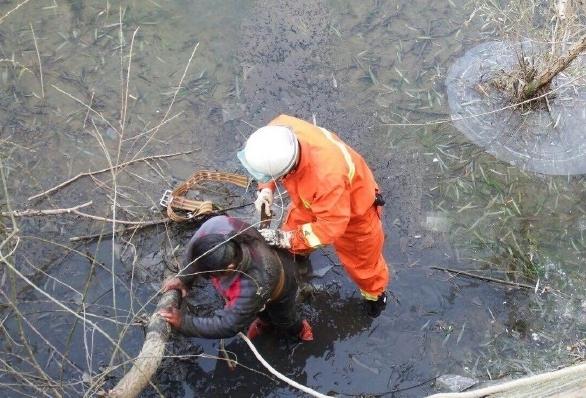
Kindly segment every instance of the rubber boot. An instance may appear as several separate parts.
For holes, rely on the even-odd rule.
[[[381,295],[379,295],[377,300],[365,300],[366,313],[371,317],[374,318],[378,317],[381,313],[386,307],[387,296],[384,291]]]
[[[314,339],[313,332],[311,327],[308,321],[304,319],[303,321],[302,319],[302,327],[298,335],[299,339],[303,341],[313,341]]]
[[[270,325],[266,322],[260,319],[261,318],[256,318],[251,324],[248,329],[247,333],[247,337],[252,340],[253,339],[261,335],[270,329]]]

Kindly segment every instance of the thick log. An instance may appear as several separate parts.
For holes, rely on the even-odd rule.
[[[573,45],[566,55],[559,58],[552,64],[545,69],[545,70],[538,74],[536,78],[526,84],[521,91],[519,99],[520,102],[531,99],[537,95],[540,89],[548,85],[555,76],[567,68],[570,64],[580,53],[586,49],[586,36],[583,36],[580,41]]]
[[[558,370],[535,375],[493,385],[479,389],[455,393],[441,393],[427,396],[427,398],[525,398],[541,397],[539,398],[577,398],[586,397],[586,362],[584,362]]]
[[[149,384],[150,380],[157,370],[162,360],[167,342],[171,333],[171,327],[158,313],[159,309],[171,307],[179,308],[180,302],[180,292],[176,290],[172,290],[165,293],[158,302],[156,309],[150,319],[147,328],[146,338],[141,351],[136,358],[132,367],[109,394],[109,397],[124,398],[130,398],[137,397],[145,387]]]

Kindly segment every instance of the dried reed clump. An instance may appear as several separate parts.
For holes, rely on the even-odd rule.
[[[475,2],[475,14],[486,20],[485,27],[493,27],[492,33],[500,34],[507,40],[513,42],[521,42],[527,39],[543,44],[543,50],[536,54],[528,54],[522,49],[518,55],[517,67],[512,70],[503,71],[492,79],[488,84],[510,98],[512,103],[525,103],[533,99],[545,100],[542,94],[548,91],[552,79],[570,66],[575,59],[586,49],[586,36],[584,32],[585,8],[581,1],[561,0],[554,2],[537,2],[533,0],[523,0],[507,2],[504,6],[496,2],[480,0]]]

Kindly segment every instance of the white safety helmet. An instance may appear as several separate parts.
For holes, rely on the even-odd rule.
[[[290,128],[282,126],[265,126],[255,131],[248,139],[243,150],[238,152],[237,157],[250,174],[259,182],[267,182],[273,179],[277,179],[287,174],[296,164],[299,158],[299,145],[296,137]]]

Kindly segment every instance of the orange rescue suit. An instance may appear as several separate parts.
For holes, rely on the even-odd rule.
[[[358,286],[366,299],[375,300],[386,288],[389,282],[389,274],[388,267],[382,255],[384,236],[381,218],[383,209],[374,205],[375,195],[378,190],[378,186],[371,171],[365,161],[360,155],[331,132],[300,119],[285,115],[280,115],[268,124],[289,127],[294,133],[300,145],[300,158],[296,168],[281,180],[292,201],[282,227],[284,231],[294,231],[290,250],[295,253],[306,254],[320,246],[332,244],[346,271],[350,277]],[[259,189],[267,187],[275,191],[276,185],[274,181],[267,184],[259,184]]]

